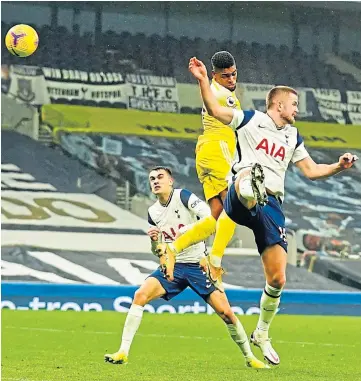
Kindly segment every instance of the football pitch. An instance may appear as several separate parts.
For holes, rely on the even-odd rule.
[[[128,365],[115,365],[103,362],[103,354],[118,350],[121,332],[126,315],[114,312],[100,312],[18,311],[2,310],[2,380],[9,381],[90,381],[94,380],[105,381],[115,380],[140,381],[150,380],[163,381],[225,381],[270,380],[309,381],[313,380],[352,381],[361,380],[361,318],[348,317],[296,316],[276,316],[272,328],[273,343],[281,358],[280,366],[270,370],[256,371],[245,367],[243,358],[238,348],[229,337],[226,329],[220,319],[213,315],[158,315],[145,313],[138,334],[134,339]],[[257,316],[240,316],[248,334],[255,327]],[[260,349],[253,347],[256,355],[261,358]]]

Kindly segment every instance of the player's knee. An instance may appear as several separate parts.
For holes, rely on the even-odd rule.
[[[223,204],[221,198],[218,196],[216,196],[209,200],[209,204],[211,209],[211,213],[214,219],[217,220],[218,220],[219,217],[223,210]]]
[[[218,313],[219,315],[226,324],[232,324],[233,320],[232,318],[234,314],[230,306],[224,308],[220,311],[218,311]]]
[[[281,289],[285,286],[286,282],[286,275],[281,273],[282,274],[275,274],[272,278],[270,282],[268,282],[270,286],[271,286],[277,289]]]
[[[219,217],[223,209],[222,207],[217,207],[219,206],[215,207],[211,209],[211,213],[214,219],[217,220],[218,220]]]
[[[133,302],[134,303],[138,305],[144,306],[149,300],[149,295],[140,288],[140,289],[137,290],[134,295]]]

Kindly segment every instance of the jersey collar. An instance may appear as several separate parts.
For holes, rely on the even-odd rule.
[[[166,203],[164,204],[162,204],[159,200],[160,205],[163,207],[167,207],[170,203],[171,202],[174,191],[174,189],[173,189]]]
[[[274,121],[272,117],[266,112],[265,115],[269,116],[268,117],[272,122],[275,128],[279,131],[286,129],[288,126],[288,124],[287,124],[282,127],[278,127],[276,123]]]
[[[212,78],[211,83],[215,86],[218,91],[221,90],[230,92],[228,93],[232,95],[233,95],[234,91],[232,91],[218,83],[216,80]]]

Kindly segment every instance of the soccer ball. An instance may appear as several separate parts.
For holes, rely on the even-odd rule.
[[[16,56],[21,57],[26,57],[32,55],[36,50],[38,46],[38,35],[36,31],[30,26],[25,24],[14,25],[6,34],[5,42],[6,46],[10,53]]]

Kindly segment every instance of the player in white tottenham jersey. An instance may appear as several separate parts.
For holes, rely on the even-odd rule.
[[[176,296],[188,287],[192,289],[207,302],[224,321],[231,337],[241,350],[245,358],[247,366],[256,369],[264,369],[269,367],[253,355],[247,335],[242,325],[232,310],[225,294],[216,289],[200,266],[200,260],[205,254],[206,248],[203,242],[191,246],[179,254],[174,269],[174,280],[170,281],[165,275],[165,265],[164,254],[160,258],[161,266],[148,277],[143,284],[135,293],[132,305],[129,310],[123,331],[121,346],[118,352],[105,355],[105,361],[115,364],[122,364],[127,363],[129,350],[142,318],[144,306],[151,301],[160,297],[169,300]],[[186,189],[174,189],[171,169],[164,167],[154,167],[149,174],[149,180],[152,192],[157,196],[158,200],[148,211],[148,219],[150,226],[148,233],[151,239],[152,253],[158,256],[156,249],[160,234],[164,240],[169,242],[173,241],[178,234],[187,229],[200,218],[210,216],[211,212],[208,205]]]
[[[263,262],[266,284],[260,303],[260,315],[256,330],[251,334],[251,341],[261,349],[264,356],[271,364],[278,365],[280,360],[270,342],[268,335],[269,326],[278,308],[281,293],[286,281],[287,247],[285,224],[285,219],[282,209],[285,173],[291,161],[310,179],[315,180],[329,177],[351,167],[358,158],[350,153],[343,154],[335,164],[315,164],[305,148],[302,138],[293,124],[298,111],[298,96],[294,89],[284,86],[277,86],[270,90],[266,98],[267,112],[233,110],[219,105],[210,89],[206,68],[203,63],[195,58],[191,58],[189,65],[189,69],[198,81],[205,106],[210,114],[221,122],[230,126],[236,133],[239,162],[234,165],[235,176],[226,198],[223,213],[235,222],[253,229],[257,246]],[[215,234],[222,234],[221,228]]]

